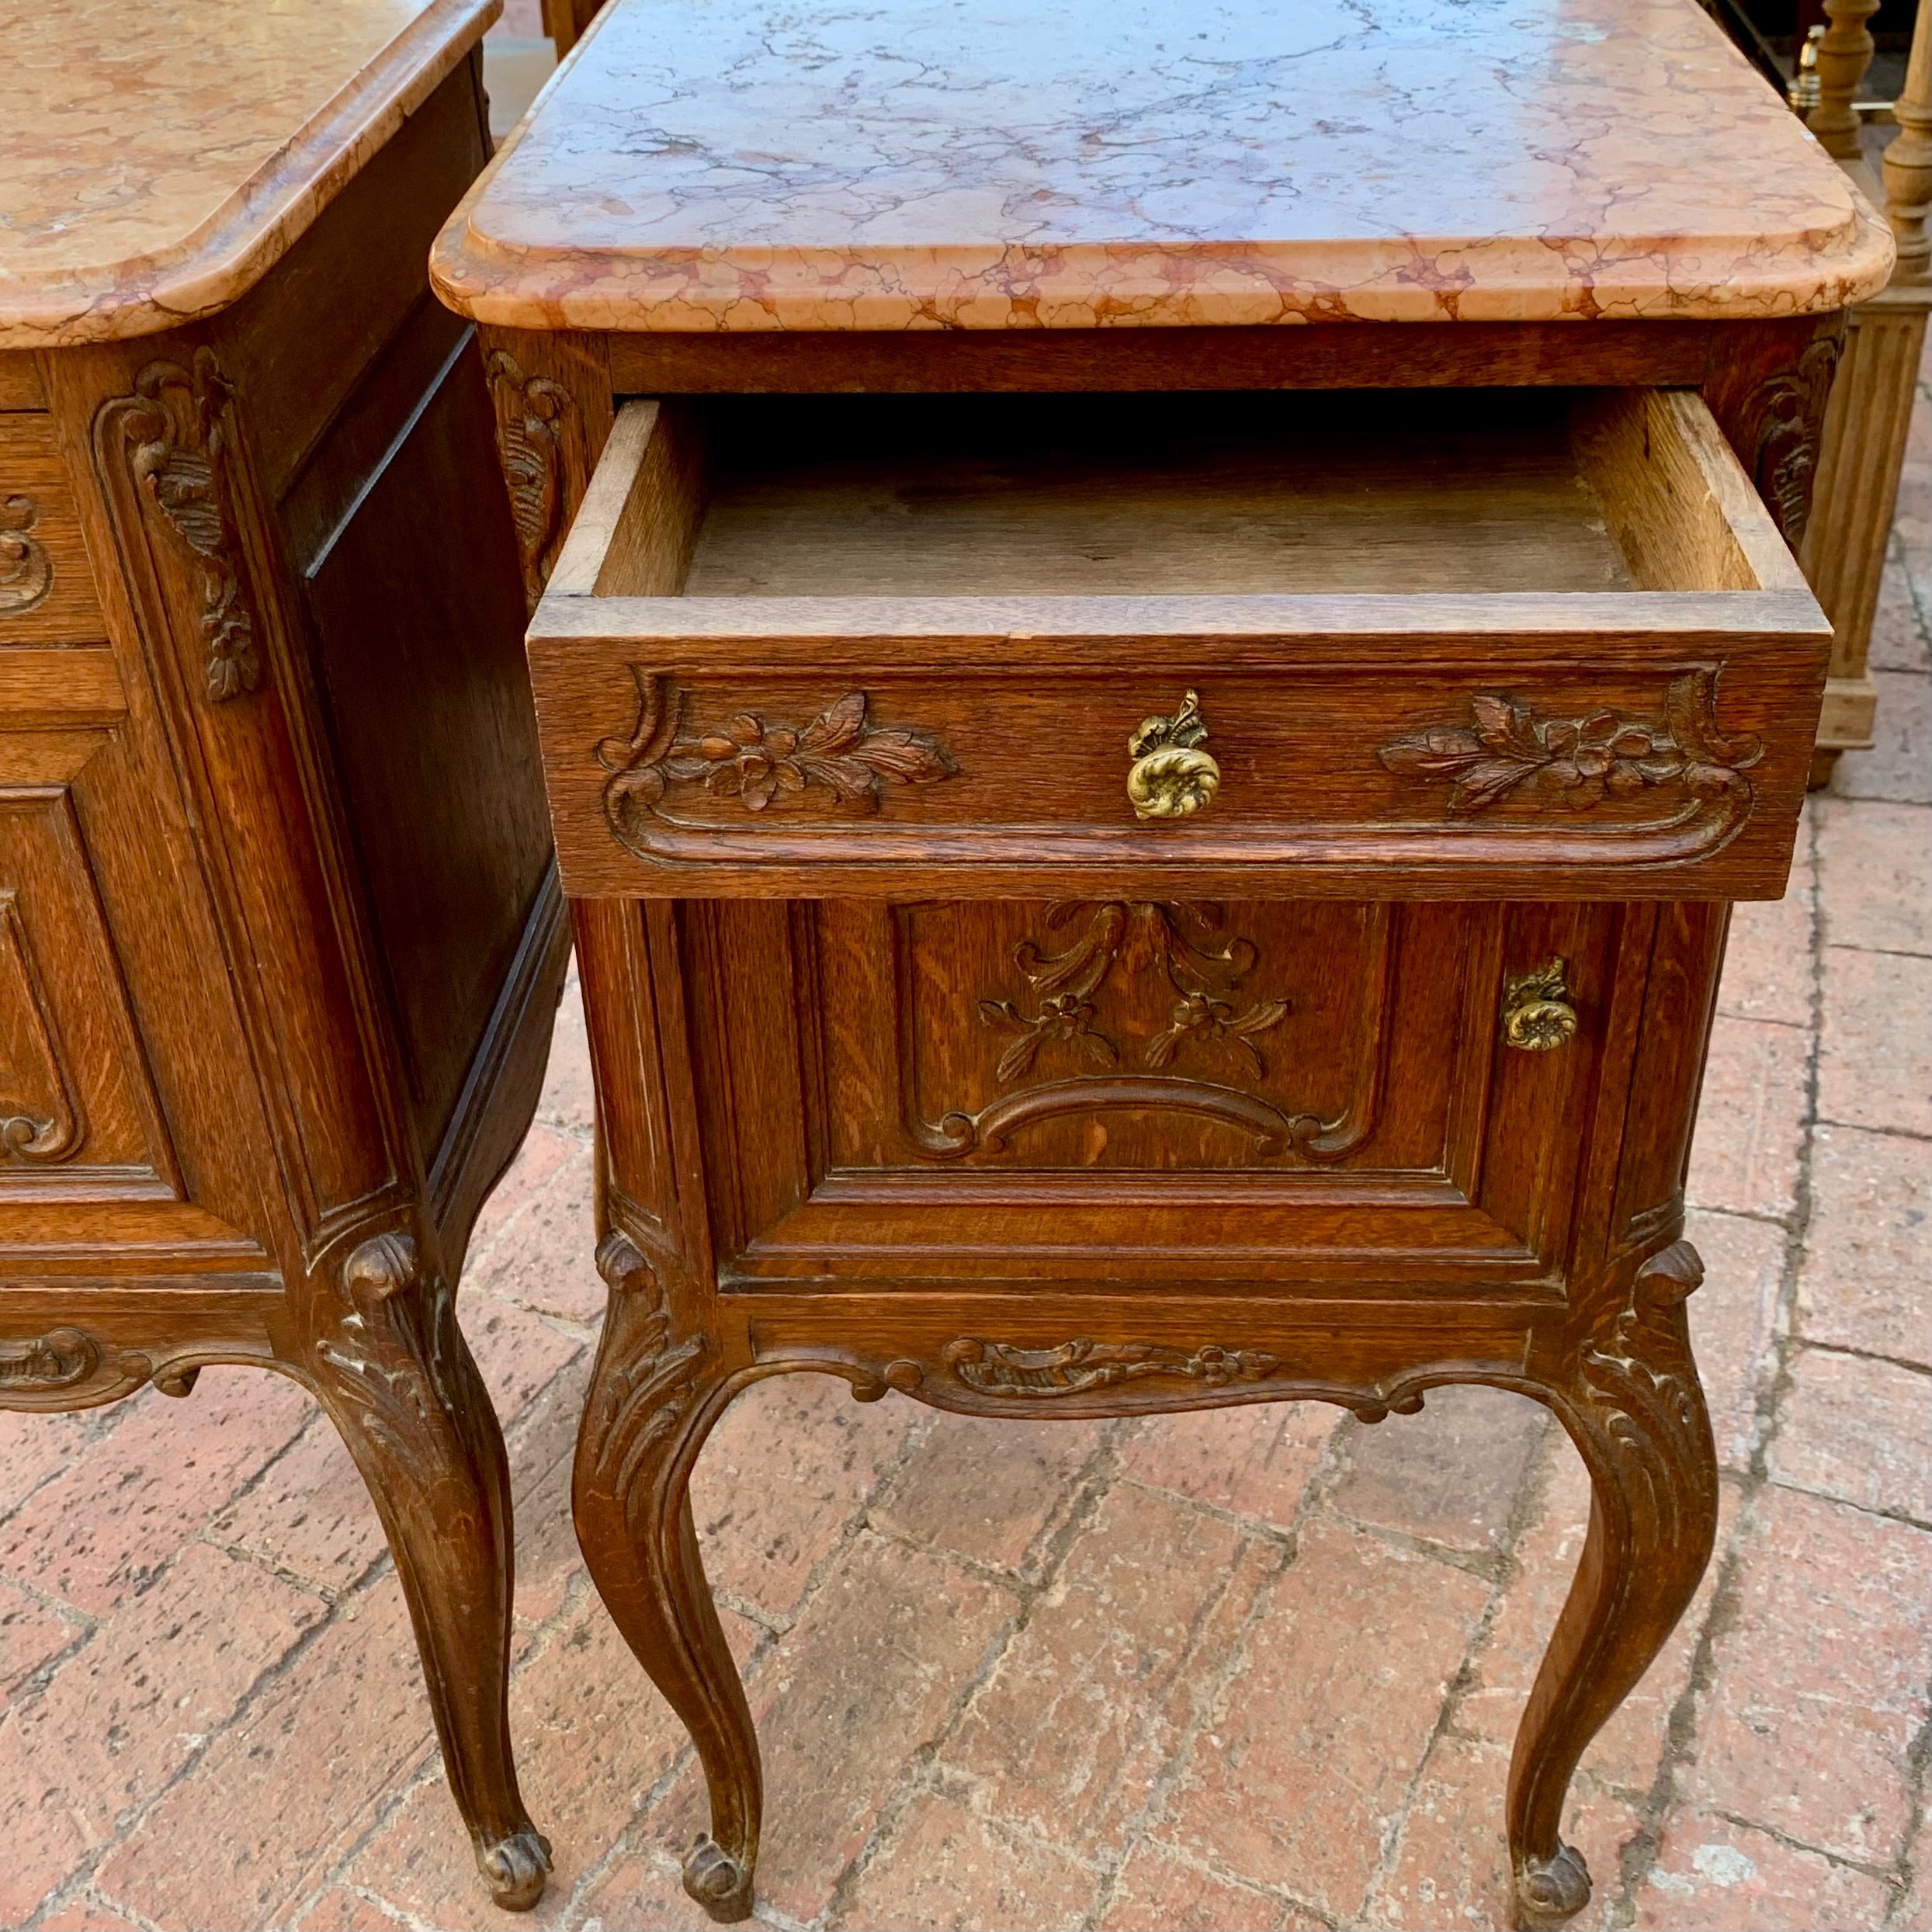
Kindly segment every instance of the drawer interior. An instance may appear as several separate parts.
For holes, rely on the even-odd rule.
[[[556,586],[607,597],[703,598],[1711,591],[1789,586],[1795,568],[1754,501],[1724,501],[1727,482],[1747,487],[1695,398],[1649,390],[1498,390],[1151,395],[769,397],[670,401],[630,427],[648,438],[622,502],[585,505],[588,535],[608,539],[574,560],[589,581]]]

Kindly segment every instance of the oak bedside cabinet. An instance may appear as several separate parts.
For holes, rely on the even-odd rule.
[[[1730,901],[1783,893],[1830,635],[1794,560],[1844,307],[1883,282],[1889,236],[1691,0],[1138,0],[1030,9],[913,0],[879,12],[746,0],[614,0],[442,234],[432,277],[482,333],[529,560],[548,581],[528,638],[550,808],[579,952],[600,1109],[600,1263],[612,1299],[575,1468],[578,1534],[612,1614],[697,1742],[712,1808],[685,1882],[718,1920],[750,1911],[761,1799],[756,1739],[702,1574],[685,1486],[706,1432],[750,1382],[803,1370],[980,1416],[1084,1417],[1315,1398],[1376,1421],[1465,1380],[1521,1391],[1560,1416],[1594,1482],[1587,1549],[1521,1726],[1506,1805],[1519,1914],[1548,1924],[1582,1908],[1590,1880],[1558,1826],[1579,1753],[1658,1651],[1708,1560],[1718,1485],[1684,1306],[1702,1270],[1681,1234],[1684,1171]]]
[[[498,1902],[533,1904],[548,1862],[516,1788],[505,1708],[511,1598],[511,1498],[499,1425],[455,1321],[452,1299],[474,1215],[533,1115],[567,952],[520,637],[526,611],[514,529],[496,477],[495,425],[473,331],[430,297],[424,263],[434,232],[489,154],[476,47],[496,0],[354,0],[267,10],[243,0],[54,0],[20,11],[5,36],[12,78],[0,116],[0,1407],[54,1410],[107,1402],[147,1384],[186,1396],[205,1363],[251,1363],[294,1375],[341,1428],[377,1502],[413,1615],[452,1788]]]

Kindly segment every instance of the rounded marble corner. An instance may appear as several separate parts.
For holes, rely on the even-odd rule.
[[[144,112],[168,102],[170,61],[179,68],[185,34],[203,59],[219,50],[224,85],[218,99],[191,73],[175,91],[180,119],[144,128],[134,142],[117,123],[111,144],[120,173],[99,169],[99,208],[75,216],[71,182],[88,164],[55,109],[16,115],[0,144],[0,168],[11,175],[0,231],[0,350],[57,349],[155,334],[229,308],[266,274],[470,52],[501,10],[502,0],[352,0],[316,12],[277,12],[276,34],[265,35],[249,0],[224,0],[187,14],[161,0],[85,0],[45,12],[62,32],[64,73],[88,59],[75,16],[99,16],[103,88],[133,64],[145,77],[165,77],[143,99]],[[263,78],[264,68],[293,92],[321,61],[353,59],[327,95],[290,106]],[[359,14],[368,22],[367,43],[358,57],[350,25]],[[251,111],[259,118],[252,144],[236,128]],[[36,160],[47,169],[42,205],[35,204]],[[246,34],[225,33],[227,16],[252,22]],[[209,133],[216,120],[225,138],[217,150]]]

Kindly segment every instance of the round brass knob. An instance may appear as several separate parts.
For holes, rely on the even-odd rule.
[[[1171,747],[1148,754],[1135,761],[1128,775],[1127,790],[1137,817],[1144,819],[1188,816],[1202,810],[1212,801],[1220,786],[1219,765],[1209,753],[1195,747]]]
[[[1507,1046],[1526,1051],[1546,1051],[1563,1046],[1576,1035],[1579,1018],[1565,983],[1566,962],[1559,958],[1536,972],[1512,979],[1507,982],[1502,1011],[1502,1032]]]
[[[1222,779],[1214,757],[1199,747],[1209,735],[1195,692],[1188,691],[1174,715],[1147,717],[1130,736],[1128,749],[1134,761],[1127,777],[1127,793],[1137,817],[1145,819],[1187,817],[1204,810],[1216,796]]]

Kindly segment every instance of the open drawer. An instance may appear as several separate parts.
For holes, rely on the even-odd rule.
[[[1783,892],[1820,699],[1830,627],[1701,401],[1690,393],[1634,390],[1149,396],[740,398],[631,403],[623,409],[529,634],[531,664],[565,886],[574,896],[1200,896],[1774,898]]]

